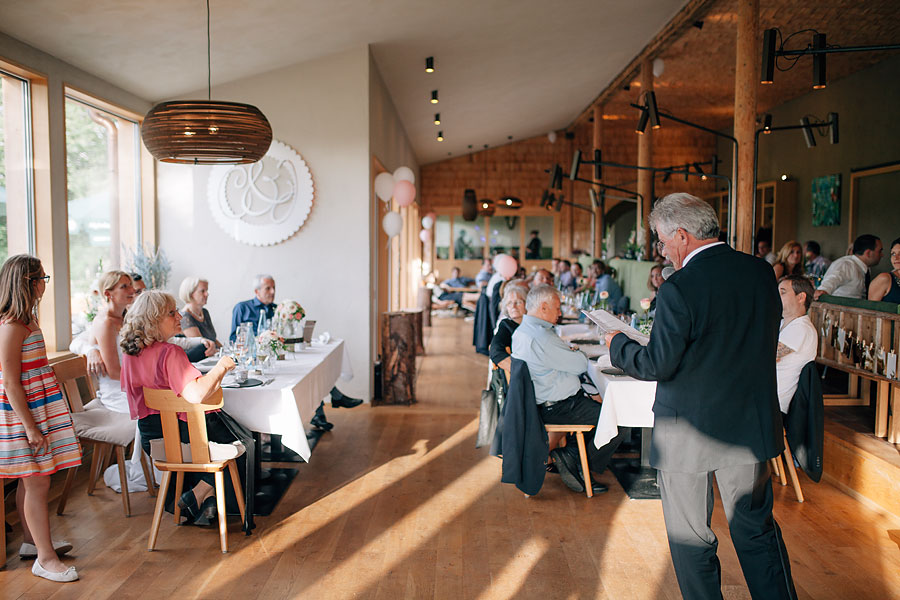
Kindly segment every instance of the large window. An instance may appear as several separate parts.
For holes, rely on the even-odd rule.
[[[0,70],[0,264],[11,254],[34,252],[33,225],[33,185],[31,159],[29,104],[29,85],[27,81]]]
[[[434,230],[435,250],[437,259],[450,259],[450,243],[451,239],[450,224],[450,217],[446,215],[439,215],[435,220]]]
[[[521,218],[518,216],[493,216],[488,219],[490,246],[490,256],[505,253],[520,259]]]
[[[473,222],[466,221],[460,216],[455,216],[453,220],[454,254],[454,259],[482,259],[486,237],[483,219],[478,219]]]
[[[138,139],[139,125],[134,121],[91,105],[82,98],[67,96],[65,105],[68,201],[68,225],[71,308],[76,330],[81,325],[79,317],[88,310],[91,288],[99,273],[112,269],[126,268],[132,251],[140,245],[140,163]]]
[[[525,259],[551,259],[553,255],[554,240],[553,236],[554,228],[554,218],[545,216],[525,216],[525,242],[526,246]]]

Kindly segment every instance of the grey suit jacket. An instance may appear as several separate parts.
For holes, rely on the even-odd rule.
[[[765,261],[721,245],[701,251],[658,289],[656,315],[649,344],[644,347],[622,335],[614,337],[610,350],[612,363],[638,379],[658,381],[650,464],[660,470],[679,472],[700,472],[764,461],[782,452],[781,418],[776,391],[775,358],[781,305],[771,265]]]

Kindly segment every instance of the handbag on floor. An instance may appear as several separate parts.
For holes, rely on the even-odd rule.
[[[476,448],[491,444],[494,437],[500,410],[505,396],[506,386],[505,374],[502,369],[496,368],[492,372],[490,387],[482,391],[481,400],[478,433],[476,443]]]

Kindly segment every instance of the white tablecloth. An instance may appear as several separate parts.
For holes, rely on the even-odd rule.
[[[588,375],[598,389],[603,401],[594,439],[595,446],[599,448],[614,438],[618,433],[617,426],[640,427],[653,427],[654,417],[652,410],[656,392],[656,382],[641,381],[625,376],[611,376],[601,373],[601,369],[610,367],[608,349],[604,346],[605,353],[596,361],[589,361]]]
[[[325,344],[314,344],[298,353],[289,353],[284,361],[276,361],[273,373],[262,376],[264,380],[275,376],[274,382],[261,386],[238,389],[224,388],[224,409],[240,423],[252,431],[281,435],[283,444],[298,453],[304,460],[309,461],[311,452],[306,437],[306,428],[320,402],[326,397],[340,376],[349,379],[352,375],[349,358],[343,340],[335,339]],[[226,377],[222,386],[228,385],[231,377]],[[261,378],[258,374],[251,378]]]

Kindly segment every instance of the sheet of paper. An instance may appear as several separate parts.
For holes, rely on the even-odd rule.
[[[588,319],[589,319],[599,327],[601,335],[611,331],[620,331],[626,334],[630,338],[643,345],[647,345],[649,341],[649,337],[617,318],[606,310],[599,309],[590,312],[582,311]]]

